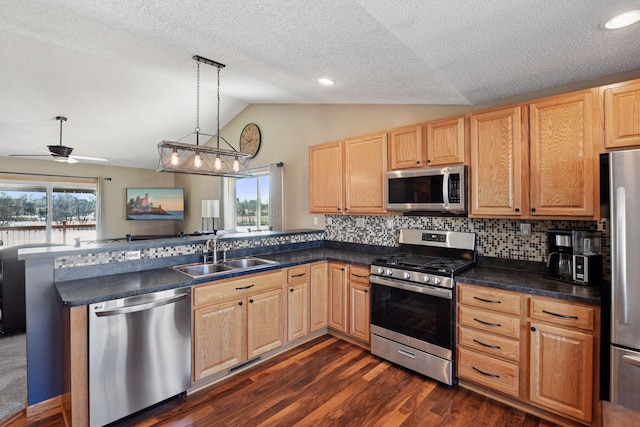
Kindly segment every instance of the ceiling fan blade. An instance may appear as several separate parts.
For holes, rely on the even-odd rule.
[[[107,162],[108,160],[104,158],[93,157],[73,155],[68,157],[80,160],[96,161],[103,162]]]
[[[72,164],[80,162],[74,158],[70,156],[66,159],[66,160],[67,163]]]

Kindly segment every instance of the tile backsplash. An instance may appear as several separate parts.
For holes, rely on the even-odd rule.
[[[575,229],[603,231],[603,249],[605,261],[609,258],[609,221],[605,219],[594,221],[527,220],[505,219],[479,219],[463,217],[386,216],[356,216],[328,215],[325,219],[325,240],[384,246],[398,246],[399,230],[403,228],[410,228],[449,231],[477,232],[477,250],[479,255],[493,257],[530,261],[545,262],[547,254],[546,230],[551,229]],[[520,236],[520,226],[523,222],[531,225],[531,236]]]

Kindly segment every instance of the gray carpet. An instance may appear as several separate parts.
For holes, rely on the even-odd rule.
[[[18,412],[25,408],[27,399],[26,360],[26,334],[21,334],[0,338],[0,424]]]

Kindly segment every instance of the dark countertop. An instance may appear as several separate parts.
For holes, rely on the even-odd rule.
[[[322,261],[334,261],[363,266],[368,266],[378,254],[373,253],[327,248],[315,248],[295,251],[259,255],[255,256],[278,262],[277,264],[257,269],[248,269],[194,279],[171,268],[166,268],[119,274],[76,280],[60,281],[55,284],[60,299],[63,305],[67,307],[85,305],[103,301],[194,285],[202,283],[284,268],[307,263]]]
[[[573,301],[601,305],[601,290],[599,286],[581,286],[545,278],[540,273],[488,267],[477,266],[457,276],[457,281],[472,284],[530,294],[550,297]]]
[[[63,305],[69,307],[89,304],[103,301],[176,288],[283,268],[307,263],[323,261],[334,261],[368,267],[379,254],[371,252],[364,252],[348,249],[338,249],[325,247],[266,254],[254,255],[258,257],[278,262],[278,264],[260,268],[235,271],[195,279],[170,268],[165,268],[104,276],[86,279],[56,282],[56,288]],[[599,305],[601,301],[600,287],[579,286],[543,278],[541,273],[482,266],[477,266],[458,275],[457,280],[467,283],[524,293]]]

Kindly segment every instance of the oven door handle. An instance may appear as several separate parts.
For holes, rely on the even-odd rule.
[[[387,286],[432,296],[448,299],[452,300],[452,289],[439,288],[428,286],[421,286],[409,284],[398,280],[389,279],[376,276],[370,276],[370,282],[371,284]]]

